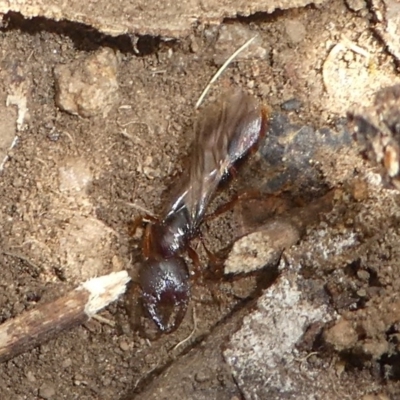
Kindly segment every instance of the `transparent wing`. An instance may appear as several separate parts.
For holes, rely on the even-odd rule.
[[[215,103],[205,108],[199,117],[195,126],[195,137],[192,152],[188,183],[183,201],[188,211],[192,227],[196,227],[204,215],[206,209],[221,181],[235,162],[243,157],[254,147],[265,130],[266,111],[255,98],[241,91],[234,91],[224,95]]]

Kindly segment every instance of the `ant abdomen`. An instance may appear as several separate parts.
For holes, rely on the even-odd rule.
[[[152,319],[160,330],[166,333],[171,332],[179,326],[186,313],[190,295],[189,273],[187,265],[185,261],[182,257],[176,256],[168,259],[149,259],[145,261],[145,265],[141,268],[139,277],[143,295],[142,299],[144,307],[147,311]]]

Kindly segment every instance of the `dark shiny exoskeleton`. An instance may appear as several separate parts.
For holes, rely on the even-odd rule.
[[[257,145],[266,128],[267,110],[259,104],[255,98],[239,90],[224,95],[215,103],[205,108],[195,124],[195,136],[189,169],[177,186],[176,195],[166,207],[159,221],[146,224],[142,249],[144,261],[140,271],[140,283],[143,295],[143,304],[149,315],[161,331],[169,333],[178,327],[185,315],[190,295],[189,269],[181,254],[189,250],[190,241],[197,236],[207,207],[214,196],[221,181],[228,175],[231,168]]]

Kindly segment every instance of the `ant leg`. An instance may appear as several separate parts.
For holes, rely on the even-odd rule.
[[[151,224],[157,223],[158,219],[152,216],[147,215],[143,215],[135,218],[131,223],[129,227],[129,235],[134,236],[136,232],[139,227],[144,226],[144,233],[142,237],[142,253],[144,257],[148,257],[151,252]]]
[[[214,253],[209,250],[206,246],[204,241],[202,239],[202,244],[204,249],[205,249],[207,256],[209,260],[209,266],[207,270],[207,278],[216,279],[220,279],[224,274],[224,258],[219,257]]]
[[[228,211],[232,210],[237,204],[238,203],[245,200],[258,199],[263,196],[265,196],[265,194],[263,195],[261,191],[257,190],[250,190],[244,192],[240,194],[235,195],[231,200],[224,204],[218,207],[215,211],[210,214],[206,215],[205,218],[206,221],[211,220]]]
[[[188,247],[187,251],[188,255],[192,261],[193,265],[193,275],[195,280],[199,279],[199,278],[201,274],[201,263],[199,257],[197,253],[192,247],[188,246]]]
[[[137,217],[134,220],[129,223],[129,235],[134,236],[139,227],[143,226],[144,225],[149,222],[153,223],[158,222],[158,219],[152,216],[148,215],[141,215]]]
[[[149,258],[147,257],[151,256],[151,225],[147,224],[149,225],[146,225],[142,240],[142,253],[145,258]]]
[[[233,165],[231,165],[228,170],[229,175],[231,179],[236,179],[236,178],[238,174],[237,168]]]
[[[189,246],[187,250],[188,255],[191,259],[193,264],[193,278],[197,281],[203,276],[205,272],[200,261],[198,254],[193,248]],[[218,268],[220,269],[223,264],[223,260],[207,249],[204,242],[203,238],[201,238],[202,245],[205,250],[210,263],[213,270],[213,277],[217,275],[214,270],[219,272]],[[222,274],[218,274],[218,276]]]
[[[203,247],[211,264],[213,265],[220,264],[222,260],[212,252],[208,249],[204,241],[205,240],[201,240]]]
[[[209,266],[206,271],[206,275],[212,275],[212,278],[218,278],[223,276],[223,264],[224,258],[221,258],[211,251],[210,251],[206,245],[204,237],[202,233],[203,232],[199,232],[199,238],[208,258],[209,262]]]
[[[125,297],[125,309],[127,313],[128,317],[128,321],[130,326],[133,331],[138,332],[140,336],[144,336],[144,333],[142,323],[142,317],[144,316],[144,312],[141,300],[141,295],[142,295],[140,287],[138,283],[132,281],[129,285]]]
[[[163,334],[157,329],[147,313],[143,303],[142,290],[137,282],[131,281],[125,296],[125,309],[128,316],[128,321],[130,328],[142,338],[152,341],[157,340]]]

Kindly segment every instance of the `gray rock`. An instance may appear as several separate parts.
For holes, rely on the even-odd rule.
[[[78,60],[66,65],[58,65],[54,70],[56,89],[56,103],[62,109],[72,114],[84,117],[91,117],[99,115],[106,116],[117,101],[119,97],[118,90],[117,73],[118,61],[114,52],[110,49],[106,48],[82,60]]]

